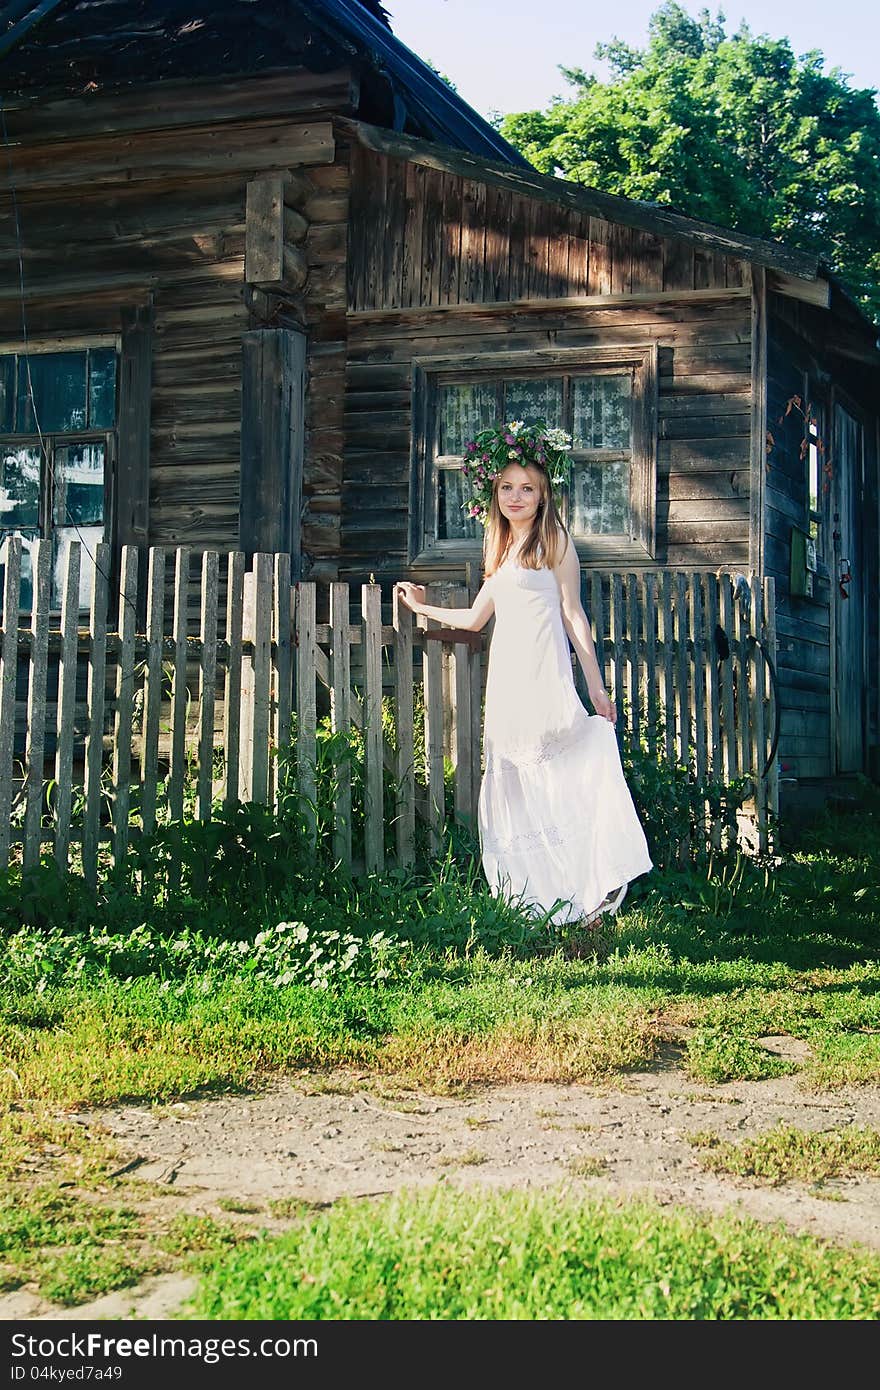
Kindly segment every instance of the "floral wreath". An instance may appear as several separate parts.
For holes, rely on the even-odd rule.
[[[540,467],[546,471],[554,494],[557,498],[561,487],[567,482],[571,467],[572,437],[561,429],[547,426],[545,421],[539,420],[527,425],[522,421],[498,424],[480,431],[464,444],[464,462],[461,470],[470,487],[471,497],[463,504],[466,516],[477,519],[484,527],[488,518],[494,478],[512,462]]]

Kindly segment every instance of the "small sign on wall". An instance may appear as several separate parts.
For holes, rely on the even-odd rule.
[[[807,532],[797,527],[792,527],[790,549],[790,592],[792,597],[814,597],[814,581],[817,564],[815,539]]]

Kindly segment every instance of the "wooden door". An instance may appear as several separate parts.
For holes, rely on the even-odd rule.
[[[865,665],[864,651],[865,621],[864,547],[862,542],[864,462],[864,438],[862,424],[839,402],[834,409],[833,474],[834,502],[834,545],[831,590],[834,613],[835,652],[833,688],[831,693],[836,735],[836,772],[841,773],[862,772],[865,764]]]

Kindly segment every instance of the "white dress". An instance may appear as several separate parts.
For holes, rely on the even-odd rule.
[[[495,607],[495,626],[490,645],[483,733],[484,773],[480,789],[478,821],[484,871],[493,893],[517,899],[534,913],[548,913],[548,922],[561,923],[589,916],[613,893],[607,910],[616,911],[631,880],[653,868],[645,837],[622,771],[615,729],[606,718],[588,714],[575,689],[569,640],[563,626],[560,591],[553,570],[521,568],[509,557],[487,582]]]

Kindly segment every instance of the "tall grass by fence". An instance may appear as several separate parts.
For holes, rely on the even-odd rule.
[[[122,861],[133,836],[149,836],[158,824],[191,816],[207,821],[218,803],[278,802],[285,768],[295,770],[298,793],[313,835],[325,832],[340,863],[370,871],[413,862],[420,832],[428,849],[439,850],[449,818],[475,828],[480,772],[480,723],[488,639],[418,622],[393,598],[385,616],[380,586],[291,584],[289,555],[231,553],[124,549],[114,583],[108,546],[96,547],[90,610],[80,607],[80,547],[71,544],[62,574],[60,611],[50,605],[51,542],[39,541],[32,550],[32,607],[26,619],[19,612],[22,543],[10,537],[3,544],[3,611],[0,635],[0,866],[17,856],[28,868],[50,847],[60,867],[77,867],[94,884],[101,865]],[[691,769],[696,779],[728,783],[749,779],[759,847],[766,848],[777,805],[769,674],[775,653],[773,582],[687,572],[605,573],[584,574],[584,599],[624,730],[632,745]],[[341,743],[355,737],[361,754],[355,779],[349,758],[336,760],[329,817],[319,818],[317,779],[322,734],[327,728]],[[466,602],[461,585],[432,589],[432,601]]]

